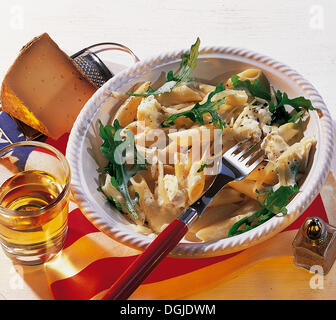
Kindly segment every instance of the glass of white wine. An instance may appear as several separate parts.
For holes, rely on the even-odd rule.
[[[12,144],[0,150],[0,242],[6,254],[17,263],[32,265],[43,263],[51,259],[62,250],[67,232],[67,226],[71,176],[69,164],[63,154],[53,147],[45,143],[32,141],[26,141]]]

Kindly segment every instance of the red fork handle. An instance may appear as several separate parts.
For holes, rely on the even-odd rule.
[[[178,219],[175,219],[158,235],[142,254],[137,257],[135,261],[131,264],[115,283],[110,287],[101,300],[126,300],[140,285],[157,265],[168,255],[171,250],[175,248],[182,238],[187,233],[188,229],[185,223]]]

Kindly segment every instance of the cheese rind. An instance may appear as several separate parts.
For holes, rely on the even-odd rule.
[[[70,132],[74,122],[83,106],[98,88],[84,75],[71,58],[66,55],[49,36],[46,32],[40,36],[35,38],[24,47],[6,75],[1,88],[1,95],[2,109],[9,114],[50,137],[57,139],[65,133]]]

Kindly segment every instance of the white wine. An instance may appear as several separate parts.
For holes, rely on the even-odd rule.
[[[0,232],[3,239],[3,243],[7,248],[16,247],[19,252],[21,248],[28,248],[35,251],[43,253],[54,250],[53,246],[59,246],[59,239],[63,239],[66,231],[67,224],[68,204],[68,196],[57,201],[63,189],[61,185],[54,176],[47,172],[39,170],[22,171],[15,175],[3,183],[0,189],[0,203],[1,207],[12,210],[8,214],[4,211],[0,218]]]
[[[27,211],[27,212],[40,209],[50,204],[55,200],[62,190],[61,186],[53,176],[45,171],[35,170],[21,172],[19,173],[9,179],[1,186],[0,199],[0,205],[6,208],[22,212]]]

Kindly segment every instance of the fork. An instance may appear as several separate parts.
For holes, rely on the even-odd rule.
[[[119,278],[107,291],[102,298],[102,300],[126,300],[146,278],[151,272],[176,246],[185,235],[190,227],[200,218],[207,207],[221,189],[230,182],[243,179],[251,173],[264,159],[264,153],[260,148],[260,143],[252,143],[248,140],[235,145],[223,154],[219,166],[219,172],[211,185],[203,195],[195,202],[187,208],[160,233],[145,250],[143,253],[138,256],[135,260],[124,272]]]

